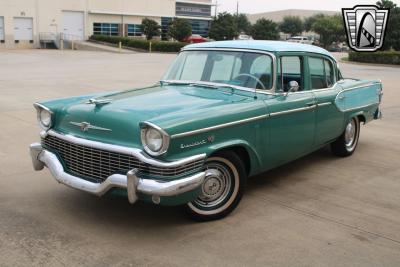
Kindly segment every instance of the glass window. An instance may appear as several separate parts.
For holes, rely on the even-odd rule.
[[[203,81],[216,83],[233,85],[242,87],[262,89],[268,89],[272,88],[272,60],[270,56],[262,54],[246,52],[212,51],[185,51],[180,54],[172,65],[164,80],[199,81]]]
[[[141,25],[137,24],[128,24],[127,27],[127,35],[130,36],[142,36],[142,30]]]
[[[93,34],[96,35],[117,36],[119,36],[119,24],[115,23],[93,23]]]
[[[333,86],[335,80],[333,68],[331,62],[325,59],[321,58],[313,57],[308,58],[310,74],[311,82],[311,89],[320,89],[327,88]]]
[[[4,17],[0,16],[0,40],[4,40]]]
[[[325,59],[324,61],[325,65],[325,72],[327,87],[332,87],[334,84],[335,80],[334,75],[334,71],[331,62]]]
[[[296,56],[284,56],[280,58],[280,62],[281,68],[278,74],[278,89],[286,92],[290,89],[289,84],[292,81],[296,81],[299,85],[299,91],[303,90],[303,85],[302,64],[302,60],[300,57]]]

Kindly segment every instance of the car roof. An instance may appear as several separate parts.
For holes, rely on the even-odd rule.
[[[295,43],[280,41],[270,41],[248,40],[237,40],[233,41],[226,41],[208,42],[190,45],[186,46],[183,50],[190,49],[194,49],[198,48],[200,49],[215,48],[242,49],[259,50],[271,52],[305,52],[322,54],[330,57],[333,59],[335,58],[326,50],[317,46],[312,45]]]

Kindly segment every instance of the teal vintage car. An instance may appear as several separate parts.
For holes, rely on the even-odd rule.
[[[360,132],[360,123],[367,123],[381,116],[380,106],[382,94],[381,81],[349,79],[343,77],[333,56],[323,49],[315,46],[275,41],[225,41],[190,45],[183,49],[161,81],[155,85],[146,88],[62,99],[35,103],[41,132],[41,142],[32,144],[30,148],[34,169],[41,170],[46,166],[58,182],[76,189],[101,196],[108,193],[125,193],[131,204],[140,200],[162,205],[182,205],[187,213],[197,220],[210,220],[224,217],[238,205],[244,192],[247,178],[261,173],[296,159],[328,145],[334,154],[343,157],[351,155],[356,149]]]

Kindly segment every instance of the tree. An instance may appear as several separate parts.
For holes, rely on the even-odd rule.
[[[271,20],[267,20],[267,19],[262,18],[258,20],[257,20],[255,24],[252,26],[251,33],[252,37],[256,40],[275,40],[279,39],[279,35],[278,26],[276,23]]]
[[[390,49],[400,50],[400,9],[396,4],[391,1],[387,0],[381,0],[376,3],[378,7],[383,8],[389,8],[390,10],[390,14],[388,19],[385,37],[383,45],[383,49],[387,50]]]
[[[242,14],[235,14],[234,17],[237,29],[237,32],[240,33],[245,32],[243,33],[249,34],[251,31],[251,24],[247,16],[248,15]]]
[[[302,33],[304,29],[303,27],[303,23],[300,17],[294,16],[285,16],[283,19],[283,20],[280,25],[280,30],[285,33],[289,34],[292,36],[294,36]]]
[[[316,14],[310,17],[306,18],[303,25],[304,25],[304,31],[306,31],[307,32],[312,30],[312,26],[315,21],[320,18],[323,18],[325,15],[321,13],[320,14]]]
[[[379,8],[383,8],[392,9],[396,8],[397,6],[396,4],[389,0],[383,0],[376,2],[376,4]]]
[[[222,13],[219,13],[217,17],[212,20],[209,33],[210,38],[217,40],[231,40],[238,36],[238,31],[234,16],[226,12]]]
[[[170,24],[168,34],[173,38],[181,42],[185,40],[184,39],[192,34],[192,27],[188,20],[184,19],[177,18]]]
[[[344,30],[342,17],[339,15],[332,16],[322,16],[316,19],[311,28],[312,30],[320,35],[320,41],[323,47],[327,48],[332,42],[336,42],[345,40],[345,30]]]
[[[143,34],[146,36],[147,40],[151,40],[154,36],[160,36],[161,32],[160,31],[160,25],[155,21],[151,19],[145,18],[144,18],[141,25]]]

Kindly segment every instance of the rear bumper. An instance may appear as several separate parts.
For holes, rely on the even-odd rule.
[[[58,158],[55,154],[43,148],[40,143],[35,143],[30,145],[30,152],[34,169],[38,171],[43,169],[46,166],[50,171],[54,178],[59,182],[73,188],[100,196],[103,195],[113,188],[122,188],[127,189],[129,201],[131,203],[135,203],[138,199],[137,194],[140,193],[151,196],[154,202],[158,204],[160,197],[173,197],[199,188],[203,182],[205,177],[205,172],[200,172],[190,176],[168,182],[157,180],[140,178],[136,169],[130,170],[126,175],[118,174],[114,174],[110,176],[102,183],[94,183],[72,175],[67,173]]]

